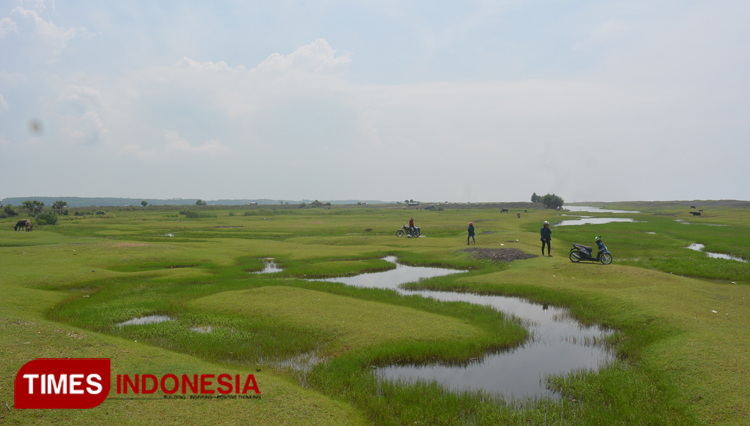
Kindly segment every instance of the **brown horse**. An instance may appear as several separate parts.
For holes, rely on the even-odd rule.
[[[26,225],[26,232],[31,232],[33,228],[33,225],[31,220],[27,220]]]
[[[26,219],[20,219],[22,220],[18,220],[18,221],[14,227],[14,231],[15,229],[16,231],[20,229],[22,230],[27,229],[25,230],[30,231],[32,226],[31,221],[32,220]]]

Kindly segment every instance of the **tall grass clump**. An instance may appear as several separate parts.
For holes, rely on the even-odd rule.
[[[185,212],[185,217],[188,218],[192,219],[209,218],[215,218],[218,216],[214,213],[204,212],[195,211],[193,210],[189,210]]]

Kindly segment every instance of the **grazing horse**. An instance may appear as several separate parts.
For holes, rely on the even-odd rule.
[[[33,228],[33,225],[31,220],[27,220],[25,228],[26,228],[26,232],[31,232]]]
[[[503,208],[502,210],[501,208],[501,213],[507,213],[509,212],[507,208]]]
[[[691,207],[689,208],[696,209],[696,207],[694,206],[689,206]]]
[[[18,221],[14,227],[15,232],[16,231],[20,229],[23,230],[31,223],[31,221],[27,219],[20,219],[22,220],[18,220]]]
[[[520,220],[521,216],[520,211],[519,213],[518,211],[517,216]]]
[[[694,216],[701,216],[701,212],[699,211],[691,211],[690,214],[692,214]]]

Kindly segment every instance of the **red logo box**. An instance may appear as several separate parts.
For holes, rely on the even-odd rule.
[[[14,405],[16,409],[90,409],[99,405],[109,396],[110,386],[110,358],[54,359],[39,358],[26,363],[17,373],[14,384]]]

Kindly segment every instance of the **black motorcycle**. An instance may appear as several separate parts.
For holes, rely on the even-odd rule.
[[[596,237],[596,242],[598,246],[598,251],[595,257],[593,255],[593,250],[591,246],[586,246],[574,243],[572,248],[569,253],[569,257],[572,262],[576,263],[582,260],[589,261],[600,261],[601,263],[606,265],[611,263],[613,259],[611,254],[601,240],[601,237]]]
[[[421,233],[421,231],[420,227],[414,227],[414,233],[408,225],[404,224],[401,229],[399,229],[396,233],[397,236],[400,237],[406,234],[409,237],[419,237]]]

